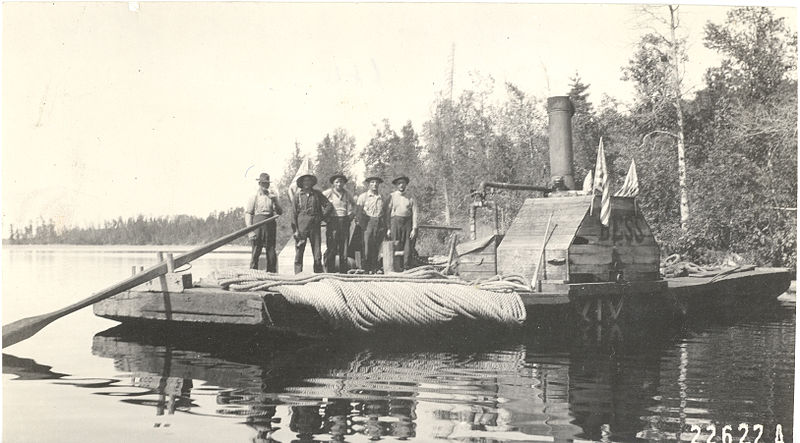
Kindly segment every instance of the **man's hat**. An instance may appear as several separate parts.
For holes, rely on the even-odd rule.
[[[368,183],[374,180],[376,180],[379,184],[384,182],[383,181],[382,178],[381,178],[377,176],[368,176],[364,181],[364,183]]]
[[[332,175],[329,180],[331,184],[332,183],[338,178],[341,178],[346,184],[348,181],[348,180],[346,176],[340,173],[339,173]]]
[[[411,181],[410,180],[407,176],[402,176],[398,177],[393,180],[392,179],[392,184],[396,185],[401,181],[405,181],[406,185],[407,184]]]
[[[270,182],[270,178],[269,174],[265,173],[262,173],[258,176],[260,177],[256,180],[260,183],[264,183],[264,182],[268,183]]]
[[[316,185],[318,180],[316,176],[312,174],[304,174],[297,178],[296,182],[298,187],[301,187],[301,182],[302,182],[304,178],[309,177],[312,179],[312,186]]]

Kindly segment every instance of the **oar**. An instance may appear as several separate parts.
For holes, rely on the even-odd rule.
[[[167,273],[167,263],[161,262],[112,286],[102,290],[83,300],[53,312],[19,320],[2,327],[2,344],[3,348],[27,339],[55,320],[90,305],[137,286]],[[277,218],[278,214],[258,222],[206,244],[179,256],[175,257],[174,262],[175,268],[184,265],[226,244],[235,239],[252,231]]]

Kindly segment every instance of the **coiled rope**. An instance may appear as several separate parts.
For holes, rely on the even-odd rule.
[[[711,277],[713,281],[730,274],[749,271],[756,268],[752,265],[744,265],[729,267],[724,267],[715,265],[703,266],[687,261],[681,261],[680,254],[672,254],[661,263],[660,271],[663,276],[668,278],[689,276],[698,278]]]
[[[318,274],[303,276],[287,276],[252,270],[228,270],[220,272],[216,275],[219,285],[226,289],[238,291],[279,291],[290,303],[312,306],[332,327],[370,331],[381,326],[429,326],[443,323],[459,318],[499,322],[506,324],[522,324],[526,317],[525,307],[516,291],[528,290],[527,282],[520,276],[496,277],[471,283],[443,275],[430,266],[424,266],[404,272],[380,275],[346,274]]]

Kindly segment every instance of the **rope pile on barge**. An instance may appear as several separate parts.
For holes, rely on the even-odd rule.
[[[469,282],[443,275],[431,266],[424,266],[403,272],[373,275],[355,274],[321,274],[290,276],[268,273],[263,271],[234,269],[219,272],[216,277],[221,287],[235,291],[278,291],[291,303],[311,306],[335,328],[370,331],[383,326],[431,326],[448,322],[458,318],[495,322],[503,324],[520,325],[526,320],[526,309],[517,291],[529,290],[528,284],[522,276],[499,277],[473,282]]]
[[[661,263],[660,271],[662,276],[667,278],[682,277],[696,277],[700,278],[707,277],[714,277],[712,281],[729,274],[750,271],[756,268],[752,265],[741,265],[729,267],[725,267],[714,265],[702,266],[689,261],[682,261],[680,254],[672,254]]]

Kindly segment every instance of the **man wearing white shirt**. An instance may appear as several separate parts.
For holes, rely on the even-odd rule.
[[[380,177],[374,176],[370,176],[365,181],[368,185],[368,190],[359,196],[357,202],[357,206],[359,221],[363,230],[363,236],[364,262],[362,267],[368,272],[374,272],[378,270],[378,256],[381,243],[385,235],[384,214],[384,199],[378,191],[380,185],[383,181]]]
[[[259,188],[255,194],[249,198],[245,208],[245,225],[248,226],[277,214],[279,215],[283,213],[276,194],[270,190],[270,176],[266,173],[261,173],[258,179]],[[277,272],[277,257],[275,249],[276,237],[276,221],[272,220],[255,231],[248,234],[252,247],[250,269],[257,269],[262,248],[266,248],[266,272]]]
[[[324,191],[323,194],[333,206],[333,212],[326,222],[326,250],[324,256],[325,267],[327,272],[336,272],[345,273],[347,269],[347,257],[346,253],[351,222],[355,211],[356,203],[352,196],[344,187],[348,179],[342,174],[334,174],[330,179],[332,187]],[[338,255],[340,266],[337,270],[335,260]]]
[[[396,191],[392,192],[388,199],[386,213],[387,223],[390,228],[387,233],[398,250],[402,249],[404,253],[404,257],[403,268],[407,270],[412,267],[412,252],[414,248],[414,242],[417,232],[418,225],[417,220],[417,210],[414,199],[407,192],[407,186],[409,182],[409,178],[404,175],[393,180],[392,182],[396,187]]]

